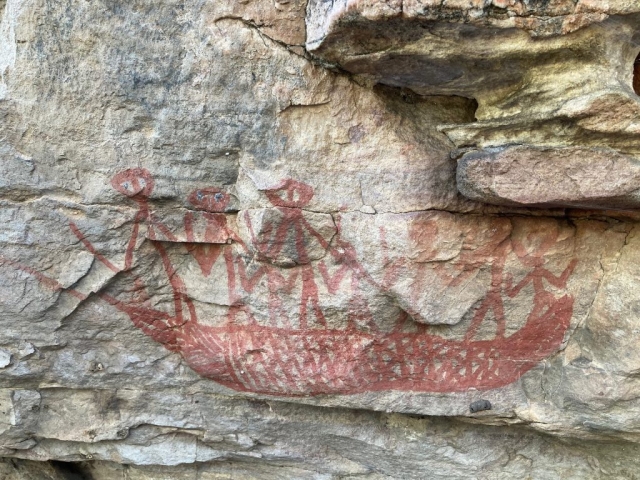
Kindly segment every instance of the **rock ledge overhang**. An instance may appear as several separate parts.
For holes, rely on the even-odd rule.
[[[471,199],[498,205],[602,208],[627,210],[640,207],[637,170],[640,166],[640,98],[633,90],[634,62],[640,51],[640,3],[629,1],[562,1],[548,2],[487,0],[456,2],[435,0],[391,1],[339,1],[311,0],[307,12],[307,48],[314,56],[370,82],[409,89],[420,95],[454,95],[477,99],[476,122],[439,127],[455,145],[454,157],[458,157],[457,175],[459,192]]]

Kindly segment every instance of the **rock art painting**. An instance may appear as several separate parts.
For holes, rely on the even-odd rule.
[[[224,265],[229,303],[223,324],[213,326],[199,315],[187,286],[166,248],[167,242],[177,242],[177,236],[155,215],[149,201],[155,183],[148,170],[137,168],[121,172],[112,178],[112,187],[138,205],[122,266],[114,263],[97,249],[74,222],[69,223],[71,230],[93,256],[114,273],[123,272],[138,293],[126,300],[106,293],[98,293],[101,299],[127,315],[136,327],[169,350],[181,354],[191,368],[199,374],[236,391],[285,396],[356,393],[391,390],[422,392],[458,392],[470,389],[487,390],[509,385],[560,347],[571,321],[574,299],[565,289],[577,261],[569,259],[559,275],[546,268],[544,255],[558,242],[558,233],[551,231],[538,240],[533,250],[511,237],[496,244],[481,263],[454,273],[435,268],[434,274],[446,277],[452,286],[461,283],[482,265],[490,271],[490,284],[475,310],[463,339],[449,339],[438,335],[403,311],[389,331],[377,327],[362,289],[366,286],[384,292],[402,274],[403,262],[391,264],[383,282],[375,280],[360,261],[353,246],[342,238],[339,220],[334,232],[321,231],[305,217],[305,209],[315,193],[311,186],[291,178],[264,192],[276,215],[257,228],[247,210],[239,213],[250,230],[249,243],[233,230],[225,212],[231,197],[220,188],[202,188],[192,193],[188,199],[193,208],[184,215],[185,250],[196,260],[204,280],[217,281],[211,274],[214,264]],[[174,296],[171,314],[152,306],[143,280],[132,272],[143,224]],[[331,294],[347,292],[349,299],[347,327],[337,329],[328,324],[319,301],[319,288]],[[505,300],[517,296],[525,287],[533,291],[532,307],[522,327],[509,336],[506,332]],[[265,282],[269,290],[267,321],[259,321],[243,299],[260,282]],[[528,273],[517,281],[505,269],[505,259],[511,254]],[[490,314],[496,323],[494,339],[477,338],[478,327]],[[294,320],[283,314],[282,295],[297,295],[297,311]],[[45,286],[61,291],[61,285],[30,268],[11,263],[39,278]],[[82,299],[87,295],[69,288],[68,293]],[[429,242],[429,231],[417,236],[424,242]],[[315,247],[327,253],[321,258],[313,253]],[[379,248],[387,248],[383,230]]]

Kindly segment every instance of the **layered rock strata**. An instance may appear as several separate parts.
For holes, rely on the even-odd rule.
[[[638,142],[640,99],[634,89],[635,60],[640,50],[640,34],[637,30],[639,6],[633,2],[400,2],[334,2],[312,1],[309,8],[307,45],[311,52],[328,62],[371,81],[409,89],[421,95],[457,95],[476,99],[478,103],[474,123],[440,126],[458,149],[453,155],[460,159],[457,171],[458,188],[467,198],[497,205],[544,206],[633,209],[640,205],[634,198],[635,184],[627,169],[618,170],[620,155],[633,170],[637,164],[640,147]],[[582,192],[559,182],[544,182],[543,175],[567,177],[567,181],[583,185]],[[496,159],[496,150],[505,150],[500,156],[524,156],[529,166]],[[499,185],[511,184],[520,194],[506,192]],[[539,170],[530,181],[526,180],[532,167]],[[491,168],[476,168],[480,159]],[[612,169],[612,175],[603,176],[600,172]],[[582,160],[589,168],[575,167]],[[511,165],[507,174],[504,163]],[[589,191],[595,183],[600,187]]]
[[[640,398],[637,309],[640,244],[637,225],[637,98],[633,90],[638,4],[630,1],[338,2],[130,2],[6,0],[0,30],[0,323],[0,474],[16,479],[81,475],[97,478],[425,478],[437,471],[442,478],[631,478],[637,470]]]

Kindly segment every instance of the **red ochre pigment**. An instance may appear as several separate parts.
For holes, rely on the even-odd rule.
[[[563,291],[577,261],[571,261],[559,277],[544,268],[544,255],[558,241],[558,232],[548,232],[533,253],[515,240],[502,241],[486,258],[491,264],[492,285],[476,310],[464,340],[451,340],[429,333],[428,326],[416,324],[410,333],[404,327],[410,319],[407,313],[401,314],[393,331],[381,332],[376,327],[360,287],[364,282],[379,287],[357,260],[353,246],[341,239],[339,231],[330,245],[305,219],[302,210],[314,196],[312,186],[290,179],[266,192],[267,198],[281,214],[281,222],[268,228],[268,241],[258,239],[247,217],[252,243],[258,246],[258,256],[272,257],[278,254],[287,240],[293,239],[300,265],[292,269],[281,270],[265,262],[249,277],[244,256],[235,255],[229,240],[249,252],[240,237],[228,227],[224,211],[229,201],[227,194],[216,188],[196,190],[188,199],[207,218],[206,240],[216,244],[198,244],[194,242],[192,213],[185,215],[186,249],[197,260],[204,276],[208,277],[215,262],[223,260],[227,274],[230,307],[224,326],[214,327],[200,323],[184,282],[174,267],[162,243],[152,242],[161,260],[173,293],[173,315],[151,308],[142,280],[129,273],[139,294],[135,300],[124,301],[102,293],[101,298],[128,316],[136,327],[171,351],[179,352],[196,372],[234,390],[284,396],[343,394],[390,390],[422,392],[461,392],[472,388],[482,390],[501,387],[514,382],[539,362],[557,351],[570,324],[574,300],[568,294],[558,297],[546,289],[545,283]],[[114,188],[138,203],[139,208],[126,252],[124,269],[117,267],[97,251],[73,222],[70,228],[93,255],[114,272],[130,269],[138,239],[140,222],[146,222],[150,232],[157,230],[169,239],[176,237],[154,217],[147,202],[154,186],[152,177],[145,169],[130,169],[116,175],[111,182]],[[348,310],[349,325],[343,330],[329,328],[319,304],[317,281],[323,281],[329,294],[335,294],[348,273],[351,297]],[[504,298],[514,297],[529,284],[533,290],[533,306],[523,327],[508,338],[505,334]],[[273,326],[261,325],[254,321],[247,306],[241,303],[241,293],[251,293],[262,278],[266,278],[270,293],[268,304]],[[280,295],[284,292],[291,295],[296,285],[300,288],[297,328],[275,326],[281,306]],[[313,237],[332,257],[338,268],[332,276],[323,260],[313,267],[306,249],[305,236]],[[516,285],[504,271],[506,256],[513,253],[529,271]],[[496,335],[491,341],[474,339],[480,325],[491,311],[497,324]],[[41,279],[44,285],[60,291],[60,284],[26,267],[17,266]],[[398,278],[399,272],[389,272],[388,278]],[[428,240],[429,232],[422,232],[421,238]]]

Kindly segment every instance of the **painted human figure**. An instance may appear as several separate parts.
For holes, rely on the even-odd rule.
[[[120,268],[98,252],[74,223],[70,222],[71,230],[87,249],[103,264],[115,273],[123,272],[133,277],[133,283],[137,298],[133,300],[124,301],[104,293],[100,294],[103,299],[128,315],[136,326],[144,332],[164,344],[169,350],[179,351],[178,337],[174,329],[195,318],[195,307],[187,295],[184,283],[175,270],[163,245],[159,242],[151,242],[159,255],[173,291],[174,315],[151,309],[148,304],[149,297],[140,279],[130,273],[134,252],[139,240],[141,223],[146,223],[150,239],[155,236],[155,229],[160,230],[168,239],[176,239],[169,229],[155,218],[149,207],[149,199],[154,187],[154,181],[149,171],[142,168],[133,168],[121,172],[112,178],[111,184],[114,189],[136,202],[139,208],[134,218],[134,225],[125,252],[124,266]],[[186,309],[187,317],[183,314]]]
[[[480,326],[489,313],[492,311],[496,324],[495,338],[499,339],[505,337],[506,327],[506,320],[504,308],[503,291],[504,274],[506,258],[510,251],[511,247],[509,241],[502,241],[496,248],[491,258],[491,283],[488,291],[475,312],[470,325],[465,336],[465,341],[468,342],[472,340],[478,332]]]
[[[243,250],[247,250],[243,240],[228,226],[228,218],[225,212],[230,201],[230,196],[218,188],[213,187],[194,190],[187,199],[202,215],[205,221],[204,242],[197,242],[195,231],[196,217],[193,212],[187,212],[184,217],[184,227],[187,240],[185,247],[198,263],[204,276],[208,277],[218,258],[223,255],[227,277],[229,311],[228,318],[230,322],[234,322],[240,312],[247,313],[239,295],[238,276],[241,283],[240,287],[246,291],[250,291],[263,273],[262,268],[251,277],[246,272],[240,258],[234,256],[230,243],[236,242]],[[152,241],[157,238],[156,229],[166,238],[175,242],[178,238],[163,223],[156,219],[148,204],[149,197],[153,189],[154,183],[150,173],[145,169],[136,168],[123,171],[114,177],[110,183],[115,189],[138,203],[139,208],[134,220],[134,225],[125,255],[125,270],[130,268],[139,233],[139,224],[146,221],[149,237]],[[195,321],[196,317],[195,305],[187,295],[185,283],[175,270],[166,250],[160,242],[154,241],[153,245],[160,256],[174,293],[174,303],[177,322],[185,322],[183,310],[185,306],[190,319]],[[236,275],[236,265],[240,271]]]
[[[196,239],[195,228],[196,219],[193,212],[186,212],[184,219],[185,232],[188,242],[186,246],[187,250],[197,261],[204,276],[208,277],[211,273],[212,268],[220,255],[224,253],[226,268],[230,284],[234,283],[235,276],[233,259],[231,251],[227,246],[233,241],[245,246],[240,238],[228,225],[227,215],[224,213],[230,200],[229,195],[216,188],[208,188],[194,191],[189,197],[189,202],[198,210],[202,211],[206,223],[203,237],[200,241]]]
[[[453,215],[437,216],[425,215],[416,218],[409,229],[410,241],[418,252],[418,258],[410,266],[415,272],[415,279],[410,286],[410,305],[406,308],[409,314],[420,322],[421,313],[413,308],[425,291],[432,287],[434,278],[446,289],[457,288],[459,292],[463,292],[465,283],[472,279],[483,269],[490,267],[490,285],[475,312],[465,336],[465,341],[471,341],[476,335],[485,318],[492,312],[496,323],[496,337],[503,336],[506,328],[502,286],[504,277],[506,259],[511,250],[509,237],[512,227],[508,220],[495,220],[488,224],[479,223],[474,228],[466,226],[461,227]],[[455,245],[455,259],[446,262],[438,261],[439,245]],[[406,259],[400,259],[392,268],[398,269],[407,268]],[[462,230],[462,239],[459,237]],[[458,232],[453,235],[449,232]]]
[[[177,240],[174,234],[161,222],[156,219],[149,206],[149,199],[154,187],[155,183],[149,171],[143,168],[132,168],[119,173],[112,178],[111,183],[112,187],[117,191],[135,201],[138,205],[138,211],[134,219],[134,225],[130,239],[126,249],[125,262],[125,270],[130,269],[134,251],[138,241],[140,223],[146,223],[148,231],[147,235],[152,240],[156,238],[156,230],[158,230],[167,238],[173,241]]]
[[[512,298],[518,295],[527,285],[532,284],[534,291],[534,305],[530,315],[533,318],[538,319],[543,317],[556,301],[555,295],[545,289],[545,281],[550,285],[559,289],[566,289],[567,283],[577,264],[577,259],[573,259],[560,275],[555,275],[544,266],[546,262],[545,256],[558,242],[560,232],[556,223],[551,227],[547,227],[528,234],[524,242],[517,239],[513,240],[513,250],[521,263],[531,270],[514,287],[511,275],[506,280],[506,294]],[[540,243],[536,247],[535,243]]]
[[[545,267],[546,256],[551,248],[557,245],[560,231],[558,225],[554,222],[529,233],[524,241],[512,236],[506,241],[499,245],[492,264],[491,275],[491,285],[488,293],[475,313],[465,339],[469,341],[475,336],[480,325],[491,309],[497,322],[496,333],[496,338],[504,338],[506,331],[506,321],[504,307],[504,297],[515,298],[527,285],[532,284],[534,292],[533,301],[533,307],[528,317],[528,322],[535,323],[542,321],[547,314],[553,314],[555,308],[560,306],[562,302],[558,300],[554,294],[546,289],[544,281],[556,288],[565,290],[568,279],[577,265],[577,259],[573,259],[560,275],[556,276]],[[522,265],[530,271],[514,286],[512,273],[505,273],[505,264],[507,257],[510,253],[514,253]]]
[[[269,288],[269,306],[272,324],[276,325],[279,317],[290,327],[290,321],[286,316],[280,294],[290,294],[299,278],[302,286],[299,304],[299,328],[304,329],[309,327],[310,310],[319,325],[326,326],[326,320],[319,304],[318,287],[315,280],[315,275],[306,245],[306,236],[310,236],[318,242],[322,248],[327,249],[330,245],[321,234],[314,229],[304,217],[302,209],[308,205],[313,196],[313,188],[304,183],[288,178],[275,187],[265,191],[267,198],[283,217],[277,225],[268,224],[260,236],[255,233],[248,214],[244,215],[253,243],[261,257],[268,259],[276,258],[288,243],[293,241],[297,266],[286,275],[273,268],[268,268],[267,273]]]
[[[140,223],[146,222],[150,223],[150,212],[148,204],[148,199],[154,187],[154,181],[147,169],[135,168],[123,171],[112,178],[111,185],[120,193],[134,200],[138,205],[138,210],[134,218],[134,223],[131,235],[126,248],[125,255],[124,268],[117,267],[95,250],[92,245],[88,242],[75,224],[76,223],[70,222],[70,226],[73,232],[91,253],[95,255],[101,262],[111,270],[115,272],[123,271],[127,271],[132,267],[133,254],[138,241]]]
[[[210,275],[213,266],[221,255],[223,256],[227,275],[229,302],[230,308],[228,318],[229,322],[235,322],[241,312],[245,318],[251,318],[246,307],[242,302],[241,291],[251,292],[265,272],[262,266],[253,274],[249,275],[242,257],[234,255],[231,243],[237,243],[245,254],[248,250],[244,242],[228,224],[228,217],[225,213],[231,197],[226,193],[217,188],[196,189],[187,199],[196,209],[202,211],[206,224],[203,242],[197,242],[194,227],[195,220],[193,212],[186,212],[184,220],[185,231],[188,242],[186,246],[187,250],[197,261],[205,278]]]
[[[358,260],[355,248],[341,237],[341,225],[339,217],[336,221],[337,227],[337,233],[329,250],[330,255],[338,266],[337,270],[331,275],[324,259],[320,262],[318,267],[329,293],[335,296],[346,276],[350,274],[350,281],[348,289],[350,293],[348,311],[348,329],[352,330],[360,328],[366,328],[373,332],[378,330],[371,311],[362,293],[363,284],[367,283],[378,289],[382,288],[362,266]]]
[[[501,242],[484,264],[491,264],[492,282],[485,312],[495,307],[499,295],[515,296],[528,285],[534,286],[534,305],[525,325],[509,337],[499,336],[491,340],[471,339],[448,339],[424,330],[366,331],[361,320],[353,319],[348,330],[334,328],[301,328],[267,326],[252,322],[211,325],[206,321],[199,322],[183,281],[172,265],[161,241],[150,241],[160,258],[174,294],[174,314],[168,313],[136,301],[126,301],[103,292],[96,293],[99,297],[127,315],[136,327],[169,350],[179,353],[197,373],[235,390],[282,395],[309,395],[397,390],[431,392],[464,392],[470,389],[494,389],[511,383],[558,349],[570,324],[573,310],[573,297],[566,293],[558,299],[544,288],[549,284],[563,290],[575,266],[575,260],[557,277],[545,267],[545,257],[554,246],[562,244],[556,224],[554,228],[532,232],[524,239],[510,237]],[[305,221],[301,208],[309,203],[311,188],[297,182],[288,182],[269,193],[270,200],[287,221],[274,222],[269,238],[283,241],[286,235],[292,236],[299,260],[308,262],[294,269],[298,273],[282,279],[287,282],[302,280],[304,302],[319,310],[317,287],[305,240],[314,237],[335,261],[333,275],[320,273],[331,293],[336,293],[342,282],[349,274],[357,301],[361,285],[371,281],[357,261],[353,248],[337,234],[331,245]],[[131,253],[136,246],[141,222],[167,236],[171,232],[153,217],[147,203],[154,184],[145,169],[132,169],[114,177],[115,188],[139,204],[125,258],[125,268],[119,268],[95,249],[73,223],[72,230],[92,254],[107,267],[135,279]],[[211,215],[205,215],[210,237],[234,239],[234,234],[223,219],[222,206],[227,199],[219,192],[208,189],[194,194],[193,205]],[[265,266],[263,272],[243,279],[242,270],[246,265],[238,260],[242,255],[228,255],[224,249],[216,258],[225,258],[225,266],[236,275],[242,290],[248,291],[244,284],[266,275],[269,283],[278,269]],[[528,274],[514,286],[512,278],[504,272],[505,259],[514,253]],[[33,275],[45,286],[57,291],[63,290],[62,284],[26,266],[0,258],[0,264],[8,264]],[[264,254],[277,255],[284,246],[256,242]],[[86,294],[69,287],[64,290],[82,300]],[[232,307],[229,319],[233,320],[235,313]],[[186,228],[190,220],[185,216]]]

